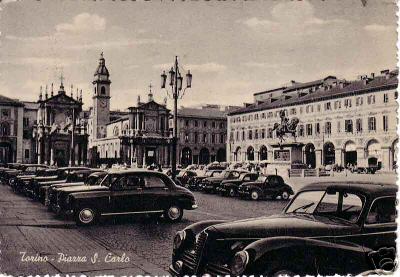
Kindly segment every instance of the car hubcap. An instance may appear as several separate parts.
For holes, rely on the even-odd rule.
[[[258,199],[258,193],[255,191],[251,193],[252,200],[253,199],[255,200]]]
[[[94,214],[92,210],[88,209],[82,209],[79,214],[79,218],[82,223],[88,223],[92,222],[94,218]]]
[[[234,196],[235,194],[235,193],[233,189],[231,189],[230,192],[230,196]]]
[[[168,211],[168,215],[170,219],[174,220],[178,218],[179,218],[180,214],[180,209],[178,207],[174,206],[172,208],[171,206],[169,210]]]
[[[289,196],[287,192],[283,192],[282,194],[282,198],[286,200],[286,198],[287,200]]]

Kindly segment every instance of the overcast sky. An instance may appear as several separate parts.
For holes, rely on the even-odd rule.
[[[58,89],[61,67],[65,77],[65,86],[69,88],[70,84],[83,90],[85,106],[91,106],[93,89],[91,82],[102,50],[111,76],[111,108],[123,109],[136,103],[137,96],[146,97],[150,81],[154,86],[156,100],[162,101],[166,93],[160,89],[160,74],[172,66],[175,54],[179,56],[182,67],[186,70],[190,69],[193,75],[193,88],[187,91],[180,104],[187,106],[203,103],[212,103],[240,105],[251,101],[253,93],[279,86],[291,80],[305,82],[333,75],[351,80],[361,74],[366,74],[396,67],[396,6],[393,0],[369,0],[366,7],[362,6],[361,0],[291,1],[282,0],[209,2],[205,1],[149,1],[83,1],[31,0],[19,1],[3,0],[0,4],[0,94],[29,101],[38,100],[39,86],[54,83]]]

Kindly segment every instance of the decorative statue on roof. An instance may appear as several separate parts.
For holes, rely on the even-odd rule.
[[[274,126],[273,131],[277,132],[276,133],[276,136],[279,138],[281,142],[284,140],[284,136],[288,133],[290,133],[296,140],[296,129],[299,122],[299,120],[296,116],[289,121],[288,117],[286,115],[286,111],[282,109],[279,113],[279,115],[281,119],[281,123],[275,123]]]

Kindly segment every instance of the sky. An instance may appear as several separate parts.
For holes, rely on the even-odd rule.
[[[104,55],[111,80],[111,108],[123,110],[136,103],[138,94],[146,100],[150,82],[156,100],[161,102],[168,93],[160,88],[160,74],[172,66],[177,54],[182,71],[190,70],[193,75],[192,88],[186,90],[178,106],[191,106],[203,104],[241,105],[245,102],[252,102],[254,93],[280,86],[292,80],[306,82],[332,75],[350,80],[358,76],[396,67],[396,6],[394,0],[369,0],[364,8],[360,0],[314,0],[292,1],[288,0],[230,1],[164,1],[60,0],[0,0],[0,94],[26,101],[37,101],[41,86],[54,84],[56,89],[59,87],[61,71],[65,77],[64,84],[69,93],[71,83],[75,89],[82,89],[85,109],[92,105],[92,81],[101,51]],[[167,99],[170,106],[173,100]]]

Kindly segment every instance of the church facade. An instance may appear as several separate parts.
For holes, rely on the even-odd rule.
[[[82,106],[82,95],[73,97],[71,88],[71,96],[67,95],[61,77],[61,83],[57,94],[54,95],[52,86],[51,91],[51,95],[48,95],[47,86],[44,97],[41,91],[39,96],[36,125],[33,126],[33,137],[36,147],[35,151],[37,159],[37,163],[61,166],[72,165],[82,165],[87,163],[87,158],[88,136],[86,126],[86,122],[81,118]]]
[[[94,88],[92,97],[93,103],[88,121],[89,145],[89,150],[90,162],[92,165],[120,163],[141,167],[155,163],[165,166],[169,165],[171,153],[171,145],[172,139],[168,127],[168,120],[170,113],[165,104],[160,104],[154,101],[152,91],[149,92],[147,101],[143,102],[138,98],[136,105],[128,108],[125,112],[113,111],[110,110],[110,103],[111,95],[110,87],[111,83],[110,79],[110,75],[106,66],[104,57],[101,55],[98,66],[95,72],[93,83]]]

